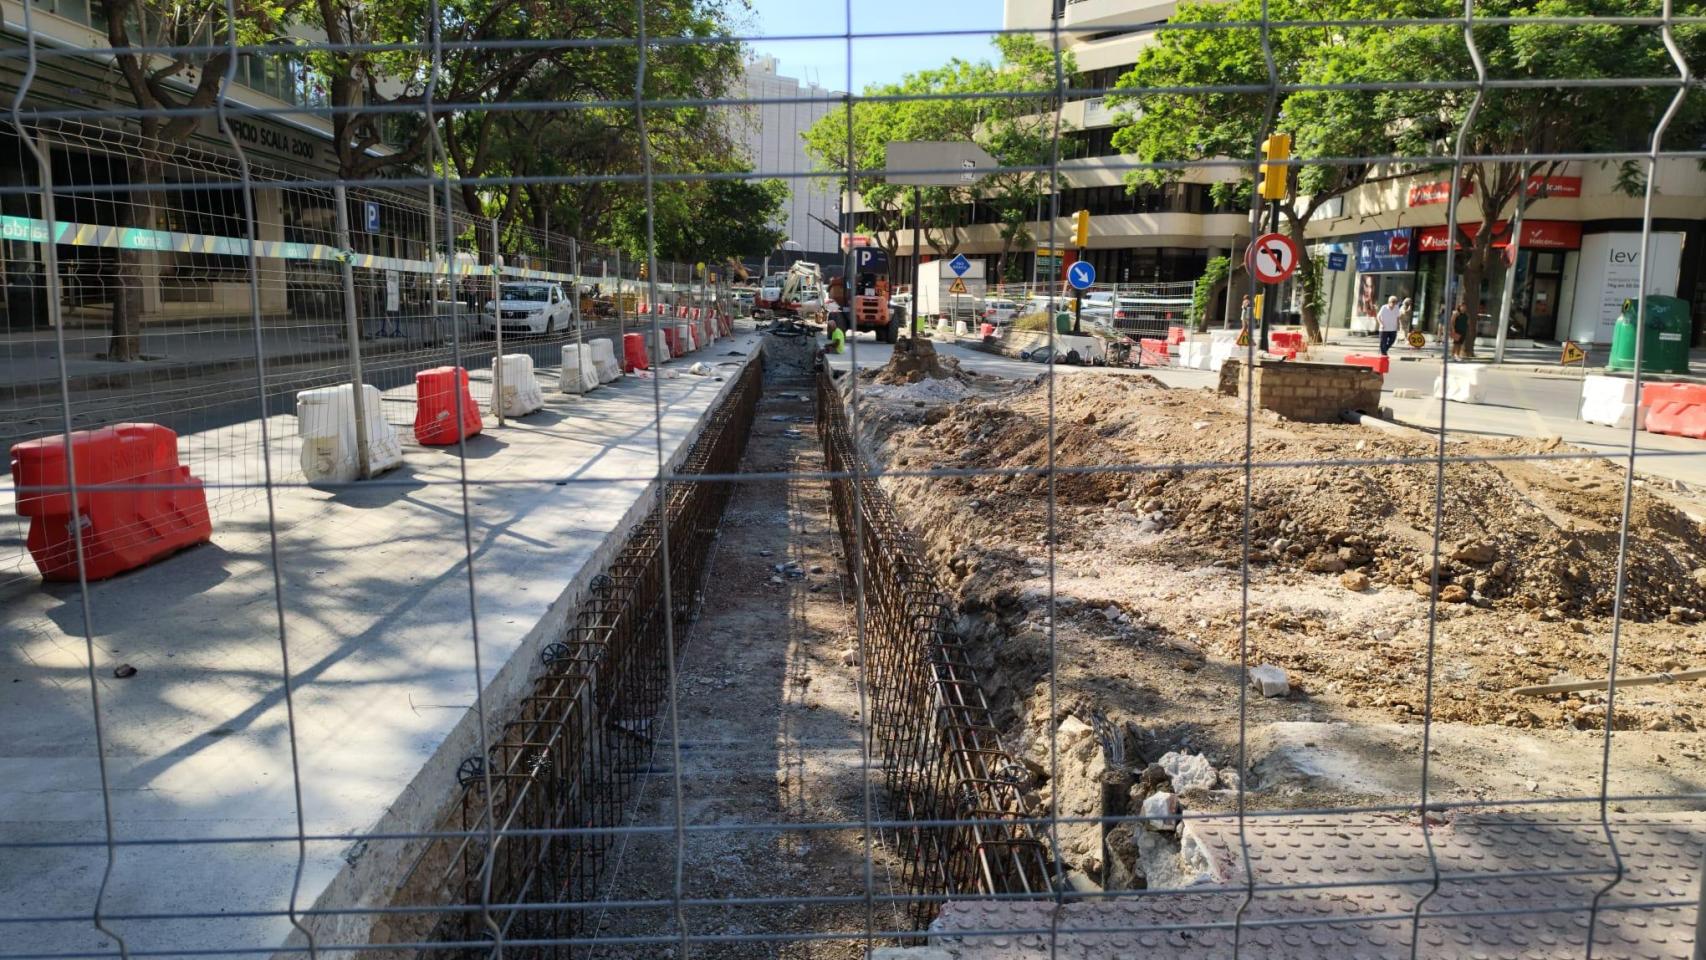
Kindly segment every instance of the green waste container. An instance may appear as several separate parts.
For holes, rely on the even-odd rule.
[[[1691,324],[1688,302],[1678,298],[1660,295],[1651,295],[1646,298],[1646,321],[1642,341],[1642,371],[1652,373],[1688,373]],[[1624,302],[1622,311],[1616,323],[1608,368],[1612,371],[1631,371],[1635,365],[1637,303],[1631,298]]]
[[[1056,324],[1056,332],[1059,334],[1071,334],[1073,327],[1073,314],[1069,311],[1061,311],[1056,314],[1055,320]]]

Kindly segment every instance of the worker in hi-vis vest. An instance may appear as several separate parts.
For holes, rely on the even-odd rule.
[[[843,330],[839,324],[832,324],[829,329],[828,337],[829,341],[825,352],[840,355],[843,351],[845,338]]]

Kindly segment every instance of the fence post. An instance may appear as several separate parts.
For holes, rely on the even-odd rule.
[[[492,301],[494,314],[495,348],[492,379],[493,385],[492,408],[500,428],[506,426],[502,400],[503,384],[503,358],[504,354],[502,321],[501,274],[499,255],[499,226],[496,218],[491,218],[491,271],[493,282],[493,297]]]
[[[357,480],[369,479],[371,473],[369,440],[365,415],[364,380],[360,345],[361,331],[357,308],[353,272],[353,246],[349,221],[347,190],[340,184],[334,190],[336,209],[336,224],[343,253],[341,264],[343,296],[349,351],[349,361],[352,386],[352,403],[357,453]]]
[[[571,314],[574,321],[578,356],[584,357],[584,318],[581,312],[581,299],[580,292],[581,282],[578,251],[578,240],[572,235],[569,239],[570,253],[570,272],[573,279],[571,286],[572,307]]]

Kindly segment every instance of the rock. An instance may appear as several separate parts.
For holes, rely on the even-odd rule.
[[[1144,800],[1141,807],[1141,815],[1145,818],[1144,823],[1145,829],[1157,832],[1173,832],[1176,828],[1181,807],[1175,794],[1168,792],[1158,792],[1151,795]]]
[[[123,663],[114,668],[113,675],[116,678],[125,679],[135,676],[138,672],[136,668],[128,663]]]
[[[1340,579],[1341,584],[1348,590],[1359,593],[1367,590],[1370,586],[1370,578],[1365,574],[1359,571],[1350,571],[1343,574]]]
[[[1412,583],[1412,589],[1418,595],[1425,598],[1431,596],[1432,590],[1430,583],[1425,580],[1414,580]]]
[[[1219,770],[1219,777],[1222,788],[1228,790],[1235,792],[1240,788],[1241,782],[1241,778],[1236,768],[1230,767]]]
[[[1345,572],[1347,566],[1346,562],[1335,555],[1315,555],[1305,562],[1304,569],[1309,572],[1333,574]]]
[[[1139,524],[1137,529],[1140,534],[1150,534],[1157,533],[1161,529],[1160,524],[1153,520],[1146,519]]]
[[[1067,715],[1056,728],[1059,739],[1062,744],[1070,744],[1093,733],[1092,727],[1072,715]]]
[[[1470,598],[1470,592],[1461,585],[1449,584],[1442,587],[1439,594],[1439,598],[1442,602],[1458,604],[1467,602]]]
[[[1159,498],[1153,498],[1146,501],[1143,505],[1144,512],[1152,513],[1163,510],[1164,504]]]
[[[1458,546],[1452,555],[1452,559],[1461,562],[1482,565],[1492,563],[1496,558],[1496,550],[1492,545],[1483,541],[1466,543]]]
[[[1117,621],[1122,614],[1120,610],[1117,606],[1111,605],[1102,610],[1101,613],[1104,619],[1111,622]]]
[[[1256,689],[1265,697],[1282,697],[1289,694],[1290,686],[1286,672],[1280,667],[1270,664],[1263,664],[1249,670],[1249,681],[1252,688]]]
[[[1387,642],[1391,640],[1395,637],[1395,631],[1390,628],[1378,628],[1370,633],[1370,639],[1376,642]]]
[[[1175,791],[1208,790],[1214,787],[1217,775],[1211,763],[1202,755],[1174,751],[1161,756],[1156,763],[1168,774]]]

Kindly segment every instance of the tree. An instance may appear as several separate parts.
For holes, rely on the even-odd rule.
[[[140,111],[136,123],[142,139],[126,160],[128,182],[136,187],[129,203],[116,204],[117,227],[151,225],[147,214],[163,202],[155,186],[163,182],[166,162],[198,131],[200,115],[165,111],[210,110],[220,97],[231,58],[230,52],[150,54],[136,53],[135,49],[220,44],[231,34],[224,1],[216,0],[165,3],[152,0],[100,0],[99,10],[106,23],[107,35],[122,82]],[[129,361],[140,359],[142,250],[121,248],[116,255],[116,280],[112,292],[108,360]],[[235,0],[236,36],[239,45],[259,44],[275,37],[296,13],[300,3]]]
[[[1044,166],[1052,156],[1057,100],[1045,95],[1057,89],[1055,52],[1029,35],[1004,35],[994,40],[1000,62],[952,60],[944,66],[907,75],[899,83],[867,87],[865,96],[885,99],[862,100],[854,105],[852,167],[877,170],[885,166],[887,142],[915,140],[958,140],[974,142],[990,153],[1002,167]],[[932,187],[919,191],[925,241],[941,255],[952,255],[962,243],[971,205],[981,201],[993,211],[1002,243],[1000,273],[1005,274],[1010,253],[1032,242],[1026,225],[1041,195],[1047,176],[1032,172],[1004,170],[983,178],[975,189]],[[843,174],[840,189],[856,193],[866,211],[870,230],[880,247],[895,252],[913,213],[913,191],[877,176],[862,176],[850,185]],[[804,134],[807,149],[822,172],[844,173],[849,167],[846,113],[835,111],[826,115]],[[1067,75],[1075,71],[1071,56],[1063,56],[1061,68]]]
[[[1129,95],[1112,98],[1112,106],[1123,111],[1114,146],[1145,161],[1197,161],[1218,157],[1252,157],[1269,121],[1269,93],[1209,91]],[[1182,21],[1255,22],[1266,16],[1281,25],[1268,33],[1279,83],[1292,85],[1328,82],[1341,58],[1370,44],[1376,31],[1369,28],[1283,26],[1284,21],[1341,20],[1377,16],[1390,7],[1357,0],[1236,0],[1230,3],[1182,3],[1174,17]],[[1252,87],[1271,83],[1260,32],[1252,28],[1162,31],[1118,84],[1122,88]],[[1292,134],[1294,156],[1335,158],[1387,154],[1394,139],[1387,125],[1371,112],[1368,93],[1340,90],[1296,92],[1279,96],[1273,128]],[[1314,274],[1304,235],[1309,222],[1327,201],[1380,181],[1406,175],[1408,170],[1325,163],[1294,166],[1288,170],[1289,195],[1279,206],[1286,230],[1304,252],[1298,269],[1305,286]],[[1132,189],[1179,180],[1182,169],[1140,169],[1127,176]],[[1242,179],[1214,184],[1215,200],[1250,199],[1252,184],[1247,174]],[[1301,319],[1311,342],[1321,342],[1315,295],[1306,288]]]
[[[1673,85],[1582,87],[1573,81],[1600,79],[1651,79],[1677,76],[1675,67],[1655,27],[1608,24],[1578,25],[1551,23],[1475,26],[1472,35],[1491,79],[1527,81],[1533,85],[1488,89],[1466,130],[1474,90],[1390,90],[1377,97],[1378,117],[1395,131],[1398,150],[1413,155],[1450,157],[1460,145],[1466,156],[1505,156],[1525,159],[1472,160],[1461,166],[1462,201],[1473,201],[1474,211],[1459,209],[1460,295],[1472,314],[1479,312],[1481,280],[1495,265],[1494,246],[1509,240],[1509,216],[1526,185],[1530,198],[1545,196],[1548,178],[1562,166],[1561,161],[1525,158],[1536,154],[1646,149],[1654,127],[1676,93]],[[1352,81],[1383,74],[1374,61],[1385,60],[1411,65],[1415,80],[1474,78],[1475,72],[1460,26],[1443,25],[1396,29],[1373,39],[1367,55],[1344,63],[1344,77]],[[1652,17],[1655,5],[1635,0],[1476,0],[1476,17]],[[1703,128],[1699,99],[1691,96],[1669,130],[1669,143],[1697,144]],[[1676,36],[1688,60],[1698,62],[1706,49],[1699,25],[1676,27]],[[1464,349],[1472,355],[1476,328],[1472,322]],[[1639,177],[1625,188],[1640,189]],[[1441,313],[1454,306],[1448,296]]]
[[[779,179],[748,181],[719,179],[660,184],[655,192],[654,225],[657,255],[666,260],[714,262],[765,255],[785,239],[785,232],[776,226],[789,196],[788,185]],[[645,252],[646,222],[643,198],[622,198],[610,215],[607,239],[637,257]]]

